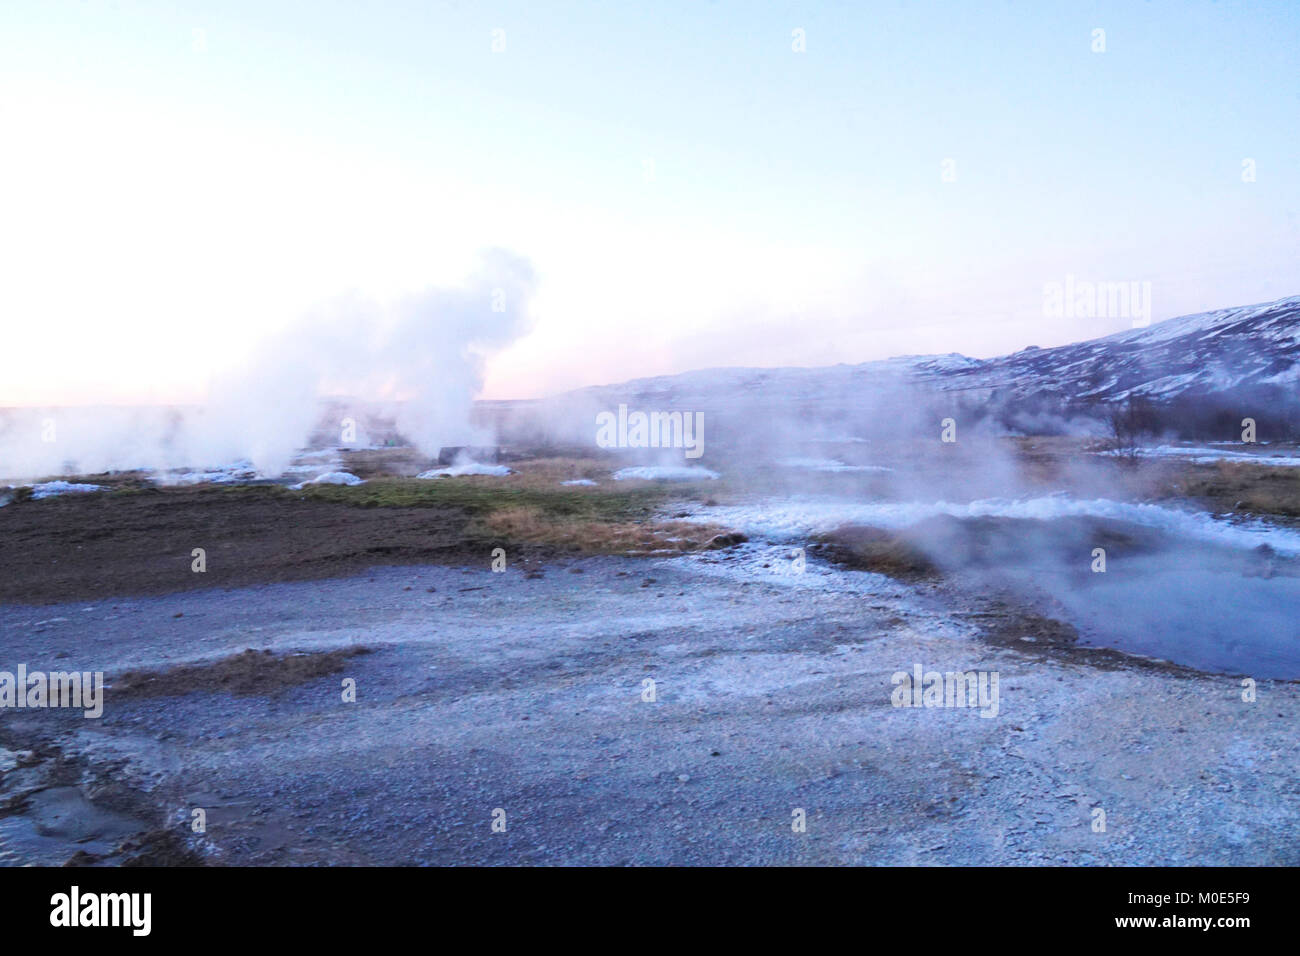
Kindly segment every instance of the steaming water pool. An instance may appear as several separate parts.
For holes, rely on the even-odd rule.
[[[1081,643],[1108,647],[1167,660],[1206,671],[1272,679],[1300,678],[1300,577],[1235,574],[1223,567],[1200,567],[1171,561],[1168,555],[1137,556],[1103,574],[1074,575],[1040,572],[1032,582],[1059,602],[1070,622],[1079,630]]]
[[[970,502],[876,501],[865,502],[812,498],[771,499],[748,505],[715,507],[694,512],[688,520],[709,521],[777,541],[793,541],[850,524],[895,530],[905,528],[931,518],[1005,518],[1049,521],[1068,518],[1092,518],[1121,521],[1192,539],[1233,547],[1254,548],[1264,543],[1279,553],[1300,555],[1300,532],[1255,521],[1228,522],[1204,512],[1183,510],[1151,504],[1125,502],[1109,499],[1079,499],[1063,494],[1014,499],[983,499]]]
[[[950,586],[985,591],[1009,589],[1074,625],[1082,643],[1153,657],[1202,670],[1264,678],[1300,678],[1300,533],[1261,522],[1229,522],[1206,513],[1104,499],[1082,500],[1063,495],[1014,500],[992,499],[959,504],[946,502],[864,502],[805,499],[769,500],[753,505],[704,508],[692,513],[691,520],[714,522],[787,547],[846,526],[869,526],[896,532],[922,548],[942,571]],[[1105,571],[1094,571],[1094,549],[1102,545],[1106,553]]]

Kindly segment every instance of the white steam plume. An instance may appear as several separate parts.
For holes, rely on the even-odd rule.
[[[11,479],[134,468],[162,469],[216,466],[247,458],[263,475],[280,475],[319,422],[323,398],[333,395],[394,403],[399,430],[427,455],[437,454],[439,447],[483,440],[469,422],[471,408],[483,384],[485,360],[527,331],[529,306],[536,282],[529,261],[498,249],[483,254],[477,270],[462,288],[433,288],[387,305],[353,295],[319,309],[268,340],[244,366],[214,377],[203,407],[164,414],[161,410],[13,409],[0,418],[0,476]]]

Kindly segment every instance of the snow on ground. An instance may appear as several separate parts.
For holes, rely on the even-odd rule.
[[[639,466],[621,469],[613,474],[614,480],[627,480],[631,479],[677,481],[713,480],[719,478],[719,474],[707,468],[687,466]]]
[[[598,484],[594,480],[582,478],[584,479],[575,479],[562,481],[560,484],[564,486],[594,486]]]
[[[1152,448],[1137,449],[1135,454],[1140,457],[1157,458],[1170,457],[1187,459],[1194,463],[1203,464],[1221,461],[1239,462],[1286,467],[1300,467],[1300,456],[1276,453],[1272,454],[1229,450],[1221,447],[1198,447],[1165,445]],[[1100,452],[1106,455],[1118,455],[1117,451]]]
[[[73,483],[59,480],[32,485],[33,499],[41,499],[65,494],[97,492],[101,490],[101,486],[93,484]]]
[[[455,477],[472,475],[503,476],[511,474],[511,469],[503,465],[491,465],[472,462],[467,462],[447,467],[420,472],[416,477],[422,479],[429,479],[445,477]]]
[[[693,566],[700,574],[729,580],[769,584],[795,589],[872,594],[902,601],[907,599],[907,589],[886,576],[866,571],[843,569],[806,555],[802,548],[756,542],[747,542],[727,549],[695,552],[658,562],[663,569]]]
[[[300,489],[307,485],[316,484],[346,485],[351,486],[362,484],[366,481],[348,472],[337,471],[324,473],[315,478],[290,486],[295,490]]]
[[[223,465],[210,465],[186,471],[154,471],[152,480],[162,485],[191,485],[207,483],[228,484],[273,480],[279,476],[261,473],[249,459],[240,459]],[[301,452],[295,455],[294,463],[284,469],[283,476],[317,474],[329,469],[337,469],[343,462],[336,447]]]
[[[1101,499],[1082,500],[1059,494],[1034,498],[977,500],[968,503],[932,502],[857,502],[801,498],[770,500],[751,505],[703,507],[690,514],[685,520],[717,524],[774,541],[790,541],[851,524],[897,530],[937,516],[964,518],[997,517],[1045,520],[1069,517],[1090,517],[1125,521],[1182,536],[1233,547],[1253,548],[1266,543],[1280,553],[1300,554],[1300,532],[1255,521],[1230,522],[1204,512],[1184,511],[1157,505]]]
[[[169,485],[190,485],[206,483],[234,483],[266,479],[257,471],[252,462],[246,459],[242,459],[227,465],[212,467],[180,473],[159,472],[154,475],[154,480],[160,484]]]
[[[813,438],[805,440],[802,444],[806,445],[827,444],[871,444],[871,440],[866,438],[850,435],[834,434],[823,437]]]
[[[894,470],[885,466],[871,465],[851,465],[832,459],[808,458],[790,458],[779,461],[778,464],[784,467],[806,469],[827,472],[886,472]]]
[[[96,492],[102,490],[101,486],[92,484],[79,484],[59,480],[31,485],[33,499],[42,499],[65,494],[87,493]],[[7,505],[13,500],[14,492],[19,488],[30,486],[0,486],[0,507]]]

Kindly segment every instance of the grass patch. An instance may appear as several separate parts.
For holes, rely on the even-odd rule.
[[[431,479],[375,477],[360,485],[308,485],[298,491],[277,487],[277,493],[368,508],[447,507],[481,519],[500,513],[515,513],[518,524],[520,509],[571,522],[623,523],[648,521],[669,500],[702,500],[717,491],[716,482],[672,483],[649,481],[611,481],[608,464],[591,459],[542,459],[511,465],[518,470],[509,476],[466,476]],[[562,486],[561,481],[584,478],[601,482],[594,486]]]
[[[1205,503],[1210,509],[1221,512],[1247,512],[1258,514],[1300,517],[1300,470],[1286,467],[1239,462],[1223,462],[1190,465],[1187,470],[1171,478],[1161,489],[1163,496],[1193,498]]]
[[[728,546],[716,537],[727,533],[725,528],[681,521],[656,519],[668,501],[703,500],[713,487],[648,481],[608,481],[596,486],[560,486],[575,469],[571,460],[531,463],[527,470],[507,476],[466,476],[436,479],[378,478],[361,485],[309,485],[297,491],[281,487],[243,488],[244,492],[268,493],[362,508],[427,508],[462,515],[466,520],[460,539],[468,547],[529,544],[588,554],[633,554],[693,551]],[[238,493],[238,487],[221,490]]]
[[[588,554],[633,554],[693,551],[726,546],[720,536],[727,529],[681,521],[655,519],[667,502],[689,499],[704,501],[717,483],[670,483],[650,481],[611,481],[606,463],[577,459],[539,459],[518,466],[520,470],[508,476],[465,476],[434,479],[379,477],[360,485],[309,485],[297,491],[277,487],[276,493],[365,508],[449,508],[469,518],[463,533],[463,541],[496,545],[529,544]],[[595,486],[562,486],[561,481],[587,477],[602,483]]]
[[[514,541],[548,545],[568,550],[594,554],[631,554],[657,552],[683,552],[703,550],[722,546],[719,536],[725,535],[724,529],[695,523],[677,521],[639,522],[612,520],[598,520],[548,513],[536,507],[524,506],[497,510],[481,521],[481,533]]]
[[[902,536],[876,528],[848,525],[817,537],[817,547],[822,556],[849,568],[883,574],[896,579],[911,582],[936,579],[941,576],[940,570],[922,549]]]
[[[550,515],[597,520],[618,520],[649,516],[668,496],[667,490],[656,488],[544,487],[529,483],[511,481],[512,477],[467,476],[441,479],[374,479],[360,486],[324,485],[308,486],[299,491],[282,490],[286,494],[362,507],[449,507],[477,516],[524,508],[533,508]]]
[[[131,699],[178,696],[195,691],[219,691],[241,696],[267,695],[342,670],[346,659],[371,652],[367,647],[352,647],[326,652],[274,655],[270,650],[258,651],[250,649],[236,655],[207,663],[181,666],[162,671],[128,671],[113,679],[107,694],[116,699]]]

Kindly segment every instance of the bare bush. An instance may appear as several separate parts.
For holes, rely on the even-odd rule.
[[[1151,438],[1158,432],[1158,411],[1150,400],[1142,397],[1130,395],[1123,403],[1117,404],[1110,409],[1107,419],[1109,430],[1109,443],[1113,451],[1122,458],[1132,461],[1139,457],[1144,440]]]

